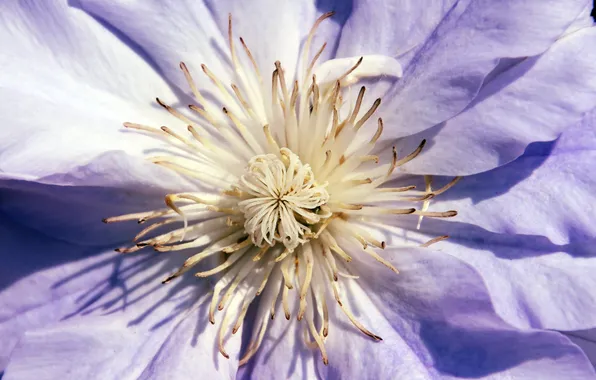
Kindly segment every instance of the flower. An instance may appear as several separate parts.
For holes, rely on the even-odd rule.
[[[548,8],[540,2],[456,3],[423,15],[373,4],[357,4],[332,14],[307,2],[244,5],[233,3],[106,3],[87,0],[78,6],[9,3],[1,36],[11,47],[10,76],[3,74],[1,88],[25,93],[16,102],[3,91],[8,121],[23,128],[2,146],[2,213],[34,230],[4,222],[8,248],[31,254],[32,260],[9,257],[11,275],[1,296],[7,310],[3,329],[9,337],[10,360],[6,378],[47,376],[49,368],[31,365],[32,361],[52,364],[51,377],[183,377],[213,375],[224,377],[338,377],[407,378],[515,376],[586,378],[595,374],[581,350],[560,333],[541,329],[575,330],[595,327],[589,316],[595,304],[587,271],[592,262],[589,247],[594,235],[584,206],[567,197],[580,191],[588,200],[593,184],[589,175],[581,178],[564,161],[581,153],[576,135],[585,134],[582,147],[593,148],[590,119],[570,129],[596,102],[592,43],[595,37],[581,1],[553,1]],[[105,221],[159,221],[140,232],[136,244],[120,249],[128,258],[112,253],[95,254],[130,234],[134,226],[97,226],[97,212],[114,216]],[[403,30],[393,35],[384,20],[393,14],[403,18]],[[211,283],[182,274],[192,268],[201,277],[223,274]],[[262,31],[251,24],[259,11],[267,12]],[[145,103],[146,93],[158,93],[157,108]],[[233,30],[237,30],[244,55],[237,54]],[[567,181],[551,186],[553,173],[560,173]],[[150,245],[164,254],[134,252]],[[310,33],[298,13],[316,25]],[[166,209],[155,204],[166,193]],[[116,127],[124,120],[134,133]],[[309,45],[324,47],[309,55]],[[147,154],[162,169],[147,164]],[[521,199],[530,211],[519,213]],[[323,360],[315,359],[311,348],[318,350]],[[71,359],[90,366],[71,366]],[[223,251],[223,262],[212,260]],[[263,73],[272,66],[271,80]],[[568,56],[579,57],[562,66]]]

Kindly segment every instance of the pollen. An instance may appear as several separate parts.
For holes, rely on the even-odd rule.
[[[244,55],[238,55],[234,41],[231,15],[228,26],[229,50],[233,75],[231,83],[217,76],[205,65],[199,66],[211,85],[208,89],[199,89],[186,63],[179,63],[195,101],[185,109],[177,109],[157,98],[157,103],[173,116],[174,125],[156,127],[127,122],[124,126],[169,142],[172,154],[149,157],[151,162],[197,181],[197,191],[165,194],[165,208],[107,218],[104,222],[136,221],[147,226],[135,236],[133,245],[117,249],[124,254],[150,247],[160,252],[183,251],[189,254],[182,267],[162,280],[165,285],[192,269],[198,278],[214,276],[216,280],[209,310],[209,322],[218,325],[217,347],[224,357],[229,357],[225,347],[230,332],[235,335],[242,326],[249,307],[258,304],[251,340],[239,363],[244,365],[256,354],[265,336],[269,322],[280,313],[288,320],[295,316],[303,330],[305,345],[318,349],[324,363],[329,363],[324,340],[334,331],[327,308],[334,303],[357,330],[376,341],[383,340],[359,321],[350,308],[348,283],[358,280],[359,264],[366,259],[373,259],[385,270],[400,271],[382,254],[387,245],[374,227],[397,219],[412,220],[420,226],[423,218],[450,218],[457,214],[454,210],[429,211],[430,201],[457,183],[458,177],[436,190],[431,176],[424,176],[424,188],[393,182],[404,176],[400,168],[423,152],[425,140],[412,152],[399,152],[394,148],[382,157],[375,148],[385,128],[382,118],[376,116],[382,99],[367,99],[364,85],[355,92],[354,85],[363,77],[392,76],[397,79],[401,74],[399,63],[390,57],[369,56],[346,58],[316,64],[327,44],[322,45],[310,59],[310,47],[318,26],[333,13],[326,13],[316,21],[304,44],[300,69],[296,76],[288,74],[280,62],[272,62],[271,73],[267,80],[244,39],[239,40]],[[417,245],[426,247],[449,237],[441,236]],[[218,265],[205,267],[205,258],[219,257]]]

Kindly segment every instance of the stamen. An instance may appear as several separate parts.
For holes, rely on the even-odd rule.
[[[354,124],[354,122],[360,109],[366,89],[365,86],[362,86],[358,94],[354,108],[349,118],[348,123],[350,124]]]
[[[246,250],[246,248],[239,251],[234,252],[233,254],[229,256],[227,260],[222,264],[212,269],[207,271],[199,272],[195,273],[195,276],[200,277],[207,277],[220,272],[226,269],[235,263],[242,255]]]
[[[371,107],[361,119],[354,125],[354,129],[357,131],[361,128],[364,123],[374,114],[381,103],[381,99],[379,98],[375,100],[375,101]]]
[[[180,62],[180,68],[183,72],[186,80],[190,87],[193,94],[198,101],[203,104],[206,103],[205,100],[201,94],[196,86],[196,84],[191,75],[185,63],[184,62]]]
[[[445,236],[440,236],[432,239],[425,243],[420,246],[422,247],[428,247],[431,245],[447,239],[450,237],[447,235],[443,235]]]
[[[239,39],[247,55],[253,66],[253,68],[258,79],[259,79],[259,83],[262,83],[262,79],[257,63],[242,37],[239,38]]]
[[[462,177],[460,176],[456,176],[458,177],[453,178],[450,182],[440,189],[438,190],[433,190],[433,193],[435,196],[443,193],[451,188],[460,181]]]
[[[199,127],[194,122],[187,117],[182,114],[174,109],[170,106],[164,103],[158,98],[156,98],[157,103],[165,109],[172,115],[180,120],[182,120],[185,124],[190,125],[191,125],[196,128]],[[164,131],[165,132],[169,134],[171,133]],[[162,131],[163,129],[165,127],[162,127]]]
[[[369,143],[370,144],[372,145],[376,143],[380,137],[383,131],[383,122],[381,118],[379,118],[378,121],[378,126],[376,131],[374,135],[371,139]]]
[[[337,83],[342,83],[340,82],[344,79],[353,72],[359,67],[363,60],[363,57],[360,57],[358,60],[350,69],[337,79]]]
[[[442,212],[435,212],[421,211],[415,210],[417,211],[413,212],[414,214],[424,216],[426,217],[443,218],[455,217],[457,215],[457,211],[453,210]]]
[[[143,131],[153,133],[160,135],[165,135],[162,130],[152,127],[140,124],[134,123],[126,122],[122,124],[124,125],[123,126],[130,129],[134,129]]]
[[[426,143],[426,139],[424,139],[414,151],[403,158],[396,162],[396,166],[401,166],[412,160],[418,156],[420,154],[424,147]]]

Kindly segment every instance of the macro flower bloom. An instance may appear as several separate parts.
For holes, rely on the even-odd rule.
[[[595,328],[596,301],[592,276],[594,235],[590,201],[596,184],[589,170],[595,142],[593,114],[581,117],[596,106],[596,35],[587,1],[446,1],[432,6],[397,2],[192,2],[79,1],[45,4],[12,1],[1,5],[0,41],[9,48],[0,55],[5,68],[0,76],[3,123],[0,142],[0,206],[4,273],[0,289],[2,360],[6,378],[334,378],[590,378],[596,375],[585,353],[563,333]]]

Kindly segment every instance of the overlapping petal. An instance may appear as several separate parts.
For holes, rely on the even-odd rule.
[[[195,371],[228,377],[236,371],[239,339],[231,339],[227,346],[232,357],[229,361],[220,356],[213,344],[198,344],[204,340],[212,343],[218,330],[207,321],[206,309],[208,305],[207,284],[199,282],[192,276],[169,285],[162,285],[160,280],[180,266],[187,256],[177,254],[160,256],[155,253],[127,256],[96,247],[83,247],[58,241],[7,222],[5,218],[0,232],[3,237],[3,268],[0,289],[0,334],[3,338],[0,363],[3,369],[9,361],[6,378],[30,378],[46,372],[48,377],[75,378],[82,376],[117,378],[151,378],[167,372],[180,376]],[[65,366],[64,359],[74,355],[81,358],[79,366],[72,367],[72,360]],[[32,360],[46,365],[30,366]],[[206,359],[196,362],[197,355]],[[87,360],[82,360],[85,355],[93,355]]]
[[[516,326],[565,330],[591,329],[596,323],[596,296],[593,291],[596,282],[591,274],[595,270],[596,262],[593,253],[594,240],[568,245],[554,245],[543,237],[531,235],[512,235],[491,233],[472,225],[453,223],[442,223],[439,230],[451,236],[449,240],[437,244],[436,249],[455,256],[469,263],[480,273],[487,285],[497,312],[505,319]]]
[[[108,245],[129,240],[139,230],[137,225],[123,226],[116,229],[100,222],[104,218],[149,209],[160,209],[166,207],[163,198],[168,191],[197,188],[181,177],[169,171],[147,163],[143,159],[132,157],[123,152],[109,152],[99,156],[89,164],[76,167],[65,173],[54,174],[37,180],[8,180],[0,181],[0,211],[7,217],[55,238],[83,245]]]
[[[351,11],[341,31],[337,49],[337,57],[342,57],[367,54],[381,54],[392,57],[400,56],[400,60],[405,67],[407,62],[404,56],[409,52],[415,52],[426,40],[456,1],[452,0],[440,0],[422,3],[414,0],[395,1],[359,0],[353,2]]]
[[[354,310],[359,321],[382,337],[383,341],[376,342],[354,330],[352,325],[337,307],[330,309],[331,322],[326,345],[329,355],[329,365],[325,366],[320,360],[315,360],[316,369],[312,368],[312,354],[299,349],[292,343],[301,339],[300,329],[295,322],[272,321],[270,338],[266,339],[254,363],[241,372],[246,378],[291,373],[301,374],[300,379],[316,374],[322,378],[359,378],[368,379],[404,377],[415,379],[450,378],[481,378],[500,379],[533,376],[548,379],[570,378],[575,379],[594,377],[593,369],[583,353],[560,333],[534,330],[520,331],[505,322],[495,313],[482,279],[471,267],[447,254],[423,249],[387,249],[382,254],[402,271],[397,275],[390,271],[381,271],[373,262],[370,267],[359,266],[360,279],[352,282],[345,298],[347,306]]]
[[[516,325],[565,330],[589,329],[596,323],[596,298],[592,290],[596,285],[591,274],[596,264],[594,245],[596,234],[593,224],[593,196],[596,183],[590,173],[595,159],[596,135],[594,131],[595,113],[590,113],[578,124],[566,130],[557,141],[549,143],[537,143],[530,146],[524,155],[508,165],[488,172],[464,178],[450,191],[438,198],[434,207],[444,209],[456,209],[459,213],[454,222],[423,221],[423,232],[450,235],[451,239],[436,246],[472,264],[484,277],[498,312]]]
[[[388,132],[391,137],[400,137],[417,133],[443,122],[458,114],[475,98],[484,82],[485,77],[494,69],[502,58],[510,58],[534,56],[545,52],[556,39],[560,37],[581,12],[588,2],[582,0],[574,1],[551,1],[547,2],[536,0],[520,2],[514,1],[460,1],[453,5],[405,70],[404,77],[386,97],[390,102],[386,104],[387,124],[393,126]]]
[[[584,352],[593,365],[596,366],[596,330],[592,329],[590,330],[567,332],[566,334],[572,342],[573,342],[581,348]]]
[[[595,212],[594,195],[596,188],[596,179],[592,173],[592,168],[596,158],[596,113],[593,112],[585,116],[582,122],[566,130],[556,142],[532,144],[522,157],[509,164],[494,170],[464,178],[440,200],[441,207],[459,210],[458,221],[472,224],[493,232],[502,233],[544,236],[554,243],[562,245],[584,241],[591,238],[596,238],[596,227],[593,222]]]
[[[166,123],[166,115],[151,104],[151,99],[158,95],[167,99],[173,99],[173,92],[145,60],[123,39],[82,11],[69,7],[66,1],[40,2],[30,1],[8,1],[1,4],[0,43],[3,47],[0,57],[3,68],[0,74],[0,116],[3,126],[0,130],[0,171],[4,177],[36,179],[57,173],[64,173],[78,166],[88,163],[101,154],[111,150],[121,150],[140,156],[145,149],[156,146],[156,140],[123,132],[122,122],[133,120],[140,123]]]
[[[460,175],[477,173],[497,167],[511,161],[522,154],[528,144],[532,142],[553,140],[567,127],[581,120],[582,114],[596,107],[596,51],[590,48],[596,41],[596,28],[585,28],[559,40],[543,55],[523,60],[485,84],[472,105],[463,112],[445,123],[401,141],[404,146],[416,145],[425,138],[431,141],[425,152],[403,168],[407,171],[414,173],[449,175]]]
[[[127,1],[113,0],[107,1],[81,0],[80,5],[82,9],[104,20],[140,46],[159,67],[166,78],[187,92],[188,86],[178,66],[180,61],[184,61],[194,76],[200,89],[210,85],[210,79],[202,73],[201,65],[205,64],[223,83],[228,84],[232,78],[228,36],[228,12],[233,16],[235,39],[238,51],[243,50],[237,37],[243,37],[261,70],[268,70],[262,74],[269,77],[269,69],[274,70],[274,61],[279,60],[290,74],[295,72],[298,58],[300,43],[307,34],[316,17],[314,4],[307,2],[281,2],[270,0],[251,1],[250,3],[239,1],[189,1],[165,2],[157,0],[149,1]]]

